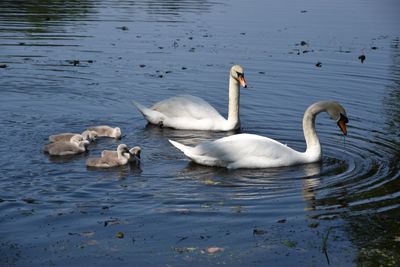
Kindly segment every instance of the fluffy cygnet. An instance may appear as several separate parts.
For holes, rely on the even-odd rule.
[[[88,130],[97,132],[97,135],[100,137],[111,137],[116,139],[120,139],[121,137],[121,131],[119,127],[111,128],[113,127],[103,125],[101,126],[91,127],[86,130]]]
[[[129,162],[138,162],[140,161],[141,149],[139,146],[132,147],[134,148],[129,149],[130,159],[129,157]],[[118,156],[117,151],[107,150],[103,150],[101,156],[103,157],[107,156],[108,157],[116,157]]]
[[[104,156],[102,152],[102,158],[94,158],[88,159],[85,164],[89,167],[105,168],[109,168],[123,165],[127,164],[130,158],[130,154],[128,149],[126,145],[125,144],[121,144],[117,146],[117,151],[111,151],[116,153],[116,155],[113,153],[105,153]]]
[[[69,155],[73,155],[85,152],[86,151],[86,147],[89,143],[89,141],[83,138],[83,136],[79,134],[76,134],[71,137],[69,141],[63,141],[52,143],[49,144],[44,147],[44,152],[45,152],[51,155],[60,156]]]
[[[71,137],[77,134],[75,133],[60,133],[62,134],[50,135],[49,137],[49,141],[51,142],[70,141]],[[92,141],[94,141],[98,135],[97,136],[97,132],[93,131],[86,130],[81,134],[85,140]]]

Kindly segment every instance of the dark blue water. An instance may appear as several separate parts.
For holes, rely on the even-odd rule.
[[[268,266],[355,266],[398,266],[400,246],[400,48],[400,5],[395,1],[250,1],[82,1],[2,1],[0,5],[0,131],[0,266],[136,265],[141,266]],[[323,147],[323,161],[317,164],[274,169],[229,171],[224,169],[204,167],[191,163],[167,142],[167,138],[194,144],[232,134],[171,130],[148,126],[130,102],[134,99],[147,105],[177,94],[190,94],[203,97],[226,117],[227,111],[228,70],[236,62],[244,67],[249,88],[241,91],[241,131],[271,137],[298,150],[305,150],[301,123],[304,110],[315,101],[332,99],[341,102],[349,115],[348,136],[344,139],[334,123],[324,114],[317,118],[317,130]],[[88,127],[103,124],[121,127],[123,140],[101,139],[90,145],[88,154],[67,158],[50,158],[41,152],[49,135],[62,132],[81,132]],[[142,146],[142,163],[109,170],[87,170],[84,163],[87,158],[99,156],[102,150],[115,148],[119,143]],[[209,247],[223,248],[223,252],[207,253]],[[357,58],[366,55],[364,64]]]

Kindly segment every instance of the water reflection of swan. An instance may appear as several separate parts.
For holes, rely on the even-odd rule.
[[[211,105],[201,98],[188,95],[176,96],[159,102],[148,108],[134,101],[136,107],[150,123],[162,126],[176,129],[193,130],[228,131],[240,128],[239,110],[240,94],[240,85],[247,87],[242,67],[238,65],[234,65],[230,70],[229,81],[229,99],[228,120],[221,116]]]
[[[306,210],[315,210],[316,204],[316,196],[315,189],[320,183],[320,177],[317,176],[321,173],[321,170],[322,166],[321,162],[317,162],[315,163],[314,163],[303,165],[304,169],[305,175],[302,181],[302,194],[304,199],[306,203]]]
[[[306,110],[303,119],[303,129],[307,147],[306,152],[299,152],[285,145],[267,137],[251,134],[240,134],[222,138],[214,141],[202,143],[194,147],[190,147],[171,140],[170,142],[192,160],[199,164],[210,166],[216,166],[225,167],[230,169],[245,168],[264,168],[288,166],[300,164],[316,162],[321,160],[321,148],[319,140],[315,130],[315,119],[318,114],[324,111],[328,113],[332,119],[336,120],[339,127],[344,134],[347,134],[346,125],[348,121],[346,112],[342,106],[336,102],[332,101],[322,101],[313,104]]]

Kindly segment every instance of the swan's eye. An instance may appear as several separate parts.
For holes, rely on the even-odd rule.
[[[237,73],[237,77],[240,78],[240,77],[244,77],[243,73],[237,72],[235,73]]]

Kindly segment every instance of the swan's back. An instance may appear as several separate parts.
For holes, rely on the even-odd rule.
[[[151,109],[159,112],[170,118],[194,118],[199,120],[204,119],[213,119],[215,118],[225,120],[211,105],[201,98],[189,95],[180,95],[159,102],[153,105]]]

